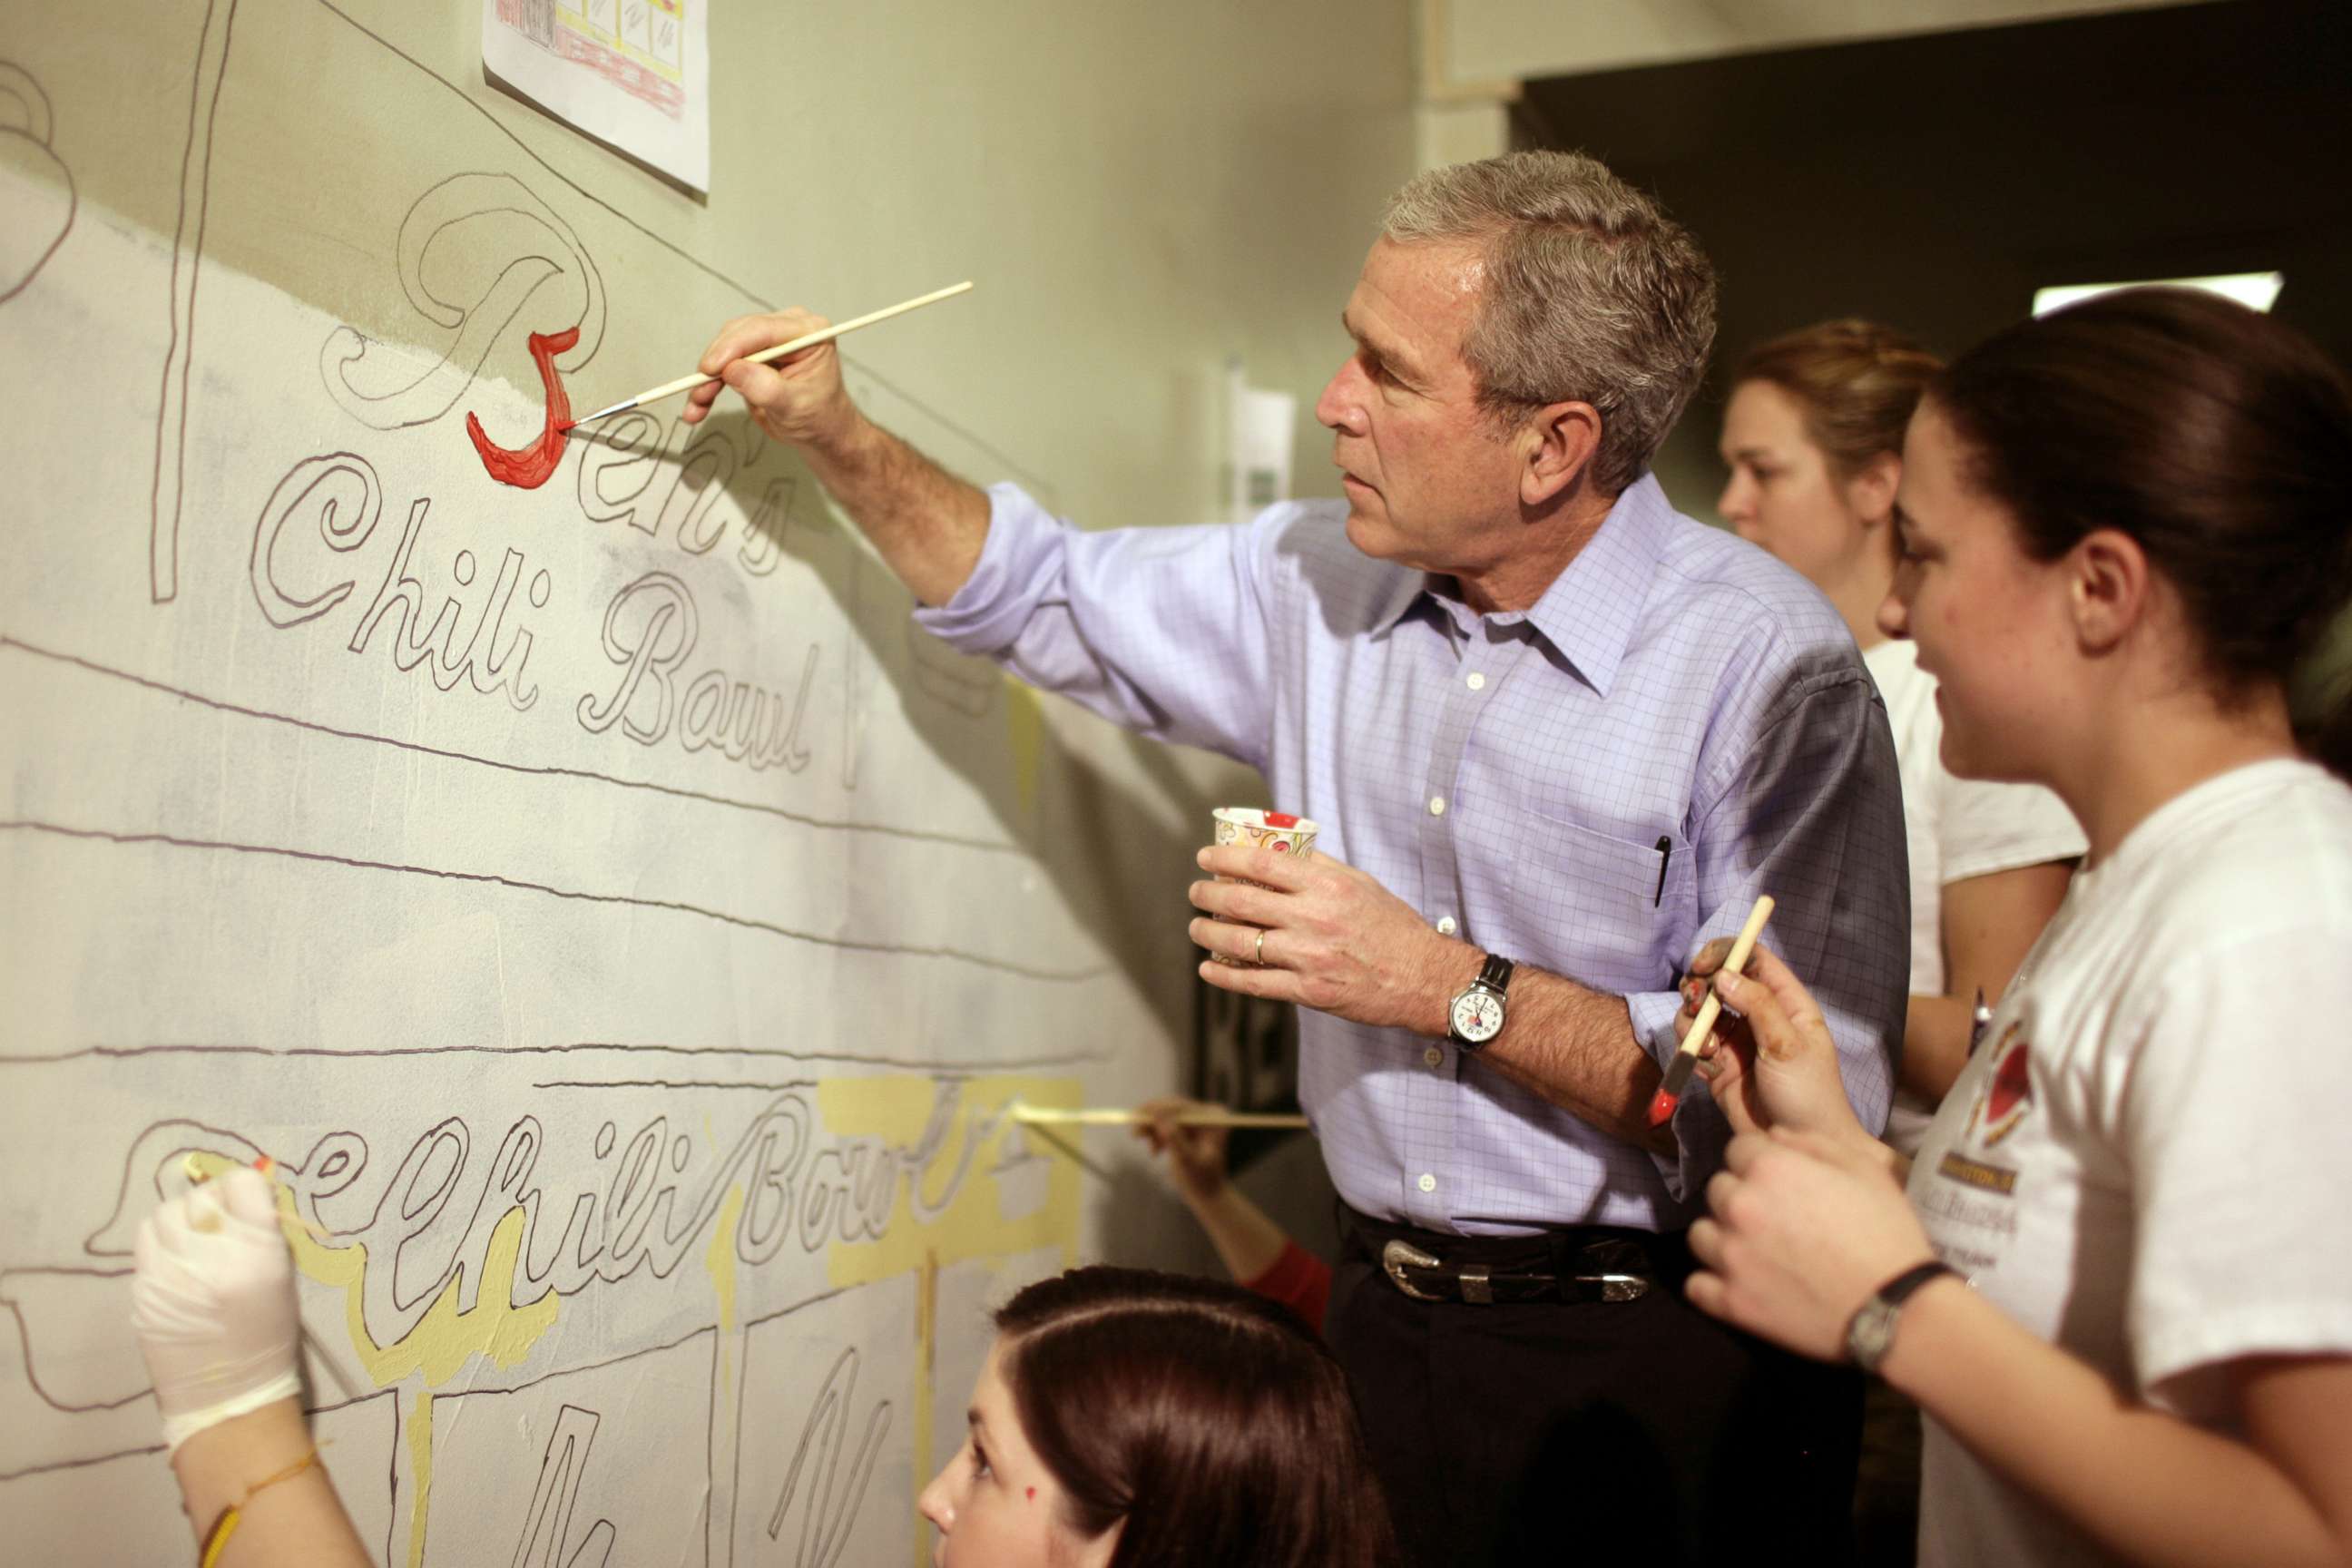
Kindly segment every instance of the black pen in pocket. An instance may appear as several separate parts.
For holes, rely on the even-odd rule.
[[[1670,836],[1661,834],[1654,847],[1660,858],[1660,867],[1655,892],[1654,896],[1654,908],[1661,906],[1665,885],[1672,847]]]

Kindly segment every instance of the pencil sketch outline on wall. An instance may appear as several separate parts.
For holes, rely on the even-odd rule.
[[[845,1346],[832,1366],[809,1413],[764,1531],[770,1542],[779,1541],[796,1495],[804,1502],[793,1568],[835,1568],[845,1549],[892,1419],[894,1405],[887,1398],[875,1401],[854,1449],[849,1448],[860,1358],[856,1346]],[[848,1470],[842,1472],[844,1452],[849,1453]],[[804,1472],[809,1482],[804,1491],[799,1484]]]
[[[543,1306],[543,1318],[520,1346],[526,1352],[562,1303],[646,1276],[660,1282],[709,1247],[737,1188],[730,1247],[740,1266],[758,1270],[795,1245],[801,1257],[886,1238],[896,1217],[926,1227],[952,1207],[975,1174],[993,1179],[1045,1156],[1004,1151],[987,1167],[978,1155],[1009,1126],[1010,1110],[965,1106],[961,1076],[937,1075],[922,1128],[906,1142],[864,1133],[823,1131],[813,1079],[757,1087],[769,1096],[730,1142],[702,1145],[667,1111],[656,1110],[624,1139],[614,1120],[602,1118],[583,1163],[572,1150],[572,1191],[554,1186],[541,1167],[548,1135],[536,1114],[515,1116],[486,1159],[463,1116],[446,1116],[416,1134],[362,1217],[339,1226],[323,1205],[368,1174],[369,1144],[358,1131],[340,1128],[316,1140],[301,1161],[276,1158],[276,1173],[306,1234],[289,1237],[304,1275],[346,1295],[352,1351],[379,1388],[413,1373],[419,1324],[474,1319],[478,1344],[425,1372],[428,1385],[446,1383],[488,1351],[497,1319]],[[150,1123],[131,1140],[111,1207],[81,1244],[82,1260],[63,1267],[16,1268],[0,1274],[0,1300],[18,1309],[26,1283],[64,1276],[120,1277],[140,1217],[189,1184],[191,1158],[226,1168],[270,1152],[260,1141],[234,1130],[174,1117]],[[144,1394],[142,1368],[60,1363],[58,1370],[87,1386],[66,1392],[42,1372],[36,1334],[17,1309],[29,1384],[46,1405],[67,1414],[116,1407]],[[656,1079],[578,1089],[662,1088]]]
[[[63,188],[63,213],[52,213],[46,223],[39,213],[24,209],[13,215],[8,225],[0,228],[0,305],[13,300],[26,289],[65,242],[78,212],[79,193],[71,171],[54,147],[55,114],[46,91],[27,69],[11,60],[0,59],[0,162],[22,161],[40,172],[42,185]]]
[[[170,330],[163,371],[151,494],[150,587],[152,603],[167,603],[176,598],[178,584],[177,542],[184,500],[188,386],[196,296],[207,205],[214,130],[237,0],[207,0],[191,81],[188,138],[183,157],[170,280]]]
[[[730,522],[740,517],[743,538],[732,559],[753,580],[771,576],[784,557],[788,531],[810,526],[799,515],[802,489],[798,474],[767,475],[756,503],[745,516],[740,506],[720,508],[739,474],[748,481],[761,481],[758,465],[775,447],[754,430],[748,437],[750,450],[739,453],[724,425],[688,426],[681,420],[664,421],[642,410],[631,410],[570,437],[583,451],[575,479],[581,515],[593,524],[624,523],[655,540],[671,530],[677,549],[689,556],[709,556],[724,537]],[[667,472],[669,480],[654,506],[656,479]]]
[[[933,844],[1003,856],[1025,855],[1022,847],[1005,840],[944,831],[825,816],[766,801],[575,767],[522,762],[421,742],[411,739],[337,726],[226,700],[220,697],[125,670],[89,658],[32,643],[9,633],[0,633],[0,655],[14,654],[87,673],[108,681],[147,690],[215,713],[259,721],[305,733],[362,742],[406,754],[465,763],[524,776],[577,780],[793,823],[814,829],[870,837],[893,842]],[[845,779],[845,787],[854,787],[854,776]]]
[[[575,328],[579,337],[551,356],[557,371],[576,372],[590,363],[601,345],[607,307],[601,272],[568,223],[518,178],[507,174],[467,171],[443,179],[417,198],[401,222],[394,245],[394,268],[404,294],[420,317],[455,336],[436,362],[418,372],[413,361],[398,357],[351,325],[337,325],[321,346],[319,363],[325,390],[343,411],[370,428],[385,431],[429,423],[447,414],[471,385],[488,358],[529,304],[533,310],[528,330],[552,338]],[[561,279],[574,284],[574,297],[539,300],[541,289]],[[485,280],[474,262],[486,253],[495,269]]]
[[[543,1454],[537,1482],[526,1510],[512,1565],[519,1568],[605,1568],[615,1543],[615,1528],[609,1518],[600,1518],[587,1529],[568,1556],[562,1551],[570,1535],[572,1515],[581,1489],[602,1417],[599,1413],[568,1403],[561,1405]]]
[[[362,580],[357,574],[337,575],[373,539],[382,510],[382,483],[368,459],[347,449],[301,459],[276,485],[257,517],[248,564],[248,584],[266,619],[281,632],[317,619],[348,599]],[[497,575],[482,598],[461,649],[455,642],[467,619],[459,594],[448,593],[420,634],[429,596],[413,569],[416,549],[432,501],[415,498],[377,591],[344,646],[353,654],[364,654],[387,616],[392,616],[388,650],[396,668],[406,673],[422,664],[436,688],[447,693],[464,680],[481,695],[502,693],[515,711],[527,711],[537,702],[538,688],[523,679],[534,637],[519,614],[512,632],[505,628],[528,560],[520,549],[506,547]],[[324,583],[285,582],[278,553],[289,524],[315,516],[317,540],[326,547]],[[471,550],[459,548],[451,559],[450,573],[460,591],[470,589],[478,573]],[[532,574],[524,595],[531,610],[544,609],[553,591],[550,574],[543,568]]]
[[[699,637],[700,615],[689,586],[671,573],[645,573],[620,590],[610,602],[599,633],[603,651],[623,672],[607,694],[583,694],[574,710],[578,722],[588,733],[600,735],[614,729],[644,747],[656,746],[675,733],[688,754],[709,749],[756,772],[779,763],[793,773],[806,767],[810,755],[802,740],[822,646],[809,642],[797,694],[793,700],[733,676],[725,667],[713,665],[698,672],[678,695],[679,676]],[[640,713],[646,698],[653,703],[650,716]]]
[[[192,67],[186,140],[183,153],[170,279],[169,336],[163,365],[151,492],[150,589],[153,604],[175,599],[178,584],[177,542],[184,502],[184,465],[189,372],[209,191],[215,126],[238,0],[207,0]],[[320,10],[450,94],[455,108],[472,112],[548,177],[760,310],[774,310],[775,303],[566,175],[455,81],[438,73],[328,0],[317,0]],[[1051,485],[982,437],[870,370],[855,366],[856,373],[987,457],[993,466],[1027,485],[1033,493],[1050,499]],[[583,284],[593,283],[596,298],[594,331],[582,310],[583,339],[562,369],[584,366],[601,341],[604,315],[602,279],[585,250],[580,249]],[[572,229],[519,180],[493,174],[485,178],[512,180],[526,202],[519,216],[542,218],[560,243]]]

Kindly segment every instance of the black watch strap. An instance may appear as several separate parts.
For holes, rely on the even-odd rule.
[[[1899,1307],[1907,1298],[1928,1282],[1946,1275],[1957,1275],[1957,1270],[1938,1260],[1929,1260],[1916,1265],[1894,1278],[1874,1292],[1874,1299],[1888,1308]]]
[[[1506,1005],[1507,986],[1515,969],[1513,962],[1491,952],[1486,959],[1478,974],[1454,1000],[1457,1003],[1473,993],[1484,992],[1495,996],[1498,1005]],[[1448,1038],[1465,1052],[1475,1053],[1484,1048],[1492,1037],[1474,1039],[1463,1035],[1449,1017]]]

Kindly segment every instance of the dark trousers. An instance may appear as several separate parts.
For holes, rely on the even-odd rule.
[[[1852,1505],[1862,1392],[1859,1374],[1789,1355],[1705,1316],[1680,1293],[1690,1265],[1682,1239],[1589,1226],[1532,1240],[1449,1237],[1373,1222],[1342,1207],[1343,1254],[1333,1281],[1325,1336],[1354,1381],[1373,1462],[1387,1489],[1408,1562],[1423,1568],[1471,1564],[1638,1562],[1644,1565],[1773,1559],[1836,1565],[1851,1560]],[[1381,1271],[1379,1247],[1398,1236],[1448,1263],[1484,1263],[1497,1271],[1577,1272],[1575,1252],[1596,1238],[1638,1239],[1663,1277],[1637,1301],[1475,1305],[1412,1300]]]

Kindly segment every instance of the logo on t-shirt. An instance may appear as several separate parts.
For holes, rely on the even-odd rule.
[[[2029,1044],[2020,1036],[2020,1026],[2013,1022],[2004,1030],[1986,1059],[1989,1068],[1980,1081],[1967,1121],[1954,1147],[1947,1150],[1937,1165],[1939,1175],[1981,1193],[2003,1198],[2014,1198],[2018,1169],[1973,1156],[1984,1153],[2012,1131],[2032,1109]],[[2006,1231],[2012,1222],[1997,1221],[1989,1214],[1971,1214],[1970,1224],[1993,1224]]]
[[[1969,1130],[1981,1147],[1990,1148],[2009,1135],[2031,1111],[2032,1106],[2029,1043],[2020,1036],[2020,1025],[2012,1021],[1993,1048],[1990,1071],[1986,1075],[1969,1119]]]

